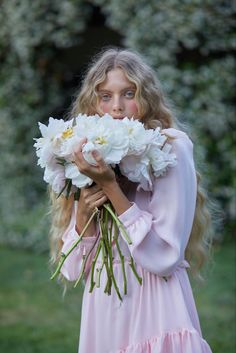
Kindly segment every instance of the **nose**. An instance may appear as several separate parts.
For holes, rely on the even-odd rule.
[[[113,103],[112,110],[114,113],[119,113],[123,111],[124,109],[122,101],[120,97],[114,97]]]

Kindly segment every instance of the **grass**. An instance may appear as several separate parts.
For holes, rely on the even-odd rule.
[[[234,242],[219,246],[214,248],[214,263],[208,271],[207,280],[203,287],[199,287],[193,286],[196,303],[200,317],[203,334],[207,339],[214,353],[231,353],[236,352],[236,338],[235,334],[236,330],[236,299],[235,295],[236,275],[236,270],[235,266],[236,262],[236,250]]]
[[[63,300],[62,290],[57,283],[49,280],[48,256],[6,248],[0,248],[0,254],[1,261],[0,272],[1,289],[0,294],[0,351],[11,353],[72,353],[77,351],[79,331],[82,288],[69,289]],[[227,244],[215,249],[215,264],[211,269],[205,286],[201,287],[194,285],[194,293],[200,317],[203,334],[211,346],[214,353],[230,353],[235,351],[235,340],[234,336],[235,328],[235,270],[234,266],[235,260],[235,248],[231,244]]]
[[[80,318],[80,312],[82,291],[80,287],[75,290],[69,290],[64,300],[62,296],[62,288],[55,282],[49,281],[49,275],[48,258],[45,256],[34,254],[24,251],[8,249],[1,249],[1,266],[0,279],[1,283],[0,300],[0,352],[17,353],[62,353],[77,352]]]

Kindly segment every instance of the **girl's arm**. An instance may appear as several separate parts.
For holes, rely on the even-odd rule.
[[[169,276],[184,259],[184,254],[190,235],[195,211],[197,187],[196,175],[193,158],[192,148],[192,144],[188,137],[183,133],[173,129],[169,129],[175,138],[172,142],[173,150],[177,157],[177,165],[167,171],[166,175],[156,179],[152,197],[147,201],[147,194],[141,190],[137,191],[139,202],[139,207],[134,203],[129,209],[119,216],[126,228],[132,241],[132,245],[128,245],[135,262],[147,270],[162,276]]]

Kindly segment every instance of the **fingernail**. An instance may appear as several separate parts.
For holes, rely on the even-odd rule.
[[[99,155],[98,151],[95,150],[92,152],[94,157],[100,156]]]

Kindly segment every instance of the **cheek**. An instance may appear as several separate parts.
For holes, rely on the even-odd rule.
[[[138,106],[136,102],[134,101],[133,101],[129,103],[129,110],[134,114],[138,114]]]
[[[104,102],[100,102],[98,105],[99,109],[104,113],[109,113],[110,109],[108,104]]]

